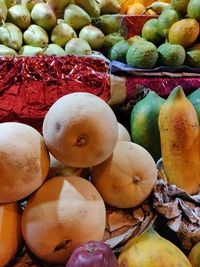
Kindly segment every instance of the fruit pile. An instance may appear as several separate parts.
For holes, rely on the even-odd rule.
[[[172,67],[184,65],[195,68],[200,68],[200,53],[199,36],[200,30],[199,26],[200,16],[200,6],[198,0],[171,0],[171,4],[168,4],[162,11],[158,18],[154,18],[147,21],[144,25],[141,32],[141,36],[136,36],[126,40],[116,43],[109,51],[108,56],[112,61],[115,60],[123,62],[134,68],[153,68],[156,66],[170,66]]]
[[[115,113],[107,103],[98,97],[89,93],[72,93],[64,96],[57,100],[51,107],[44,118],[42,135],[33,128],[22,123],[8,122],[0,124],[0,164],[1,168],[0,187],[0,229],[2,234],[0,238],[0,266],[4,266],[11,261],[16,254],[23,240],[29,251],[42,263],[72,267],[84,266],[88,267],[92,265],[108,267],[123,266],[144,266],[156,261],[158,267],[164,266],[162,259],[157,260],[160,253],[160,247],[164,248],[163,260],[168,258],[167,266],[174,264],[191,267],[200,253],[198,244],[191,252],[191,264],[183,251],[150,228],[140,235],[131,238],[117,257],[113,253],[110,247],[104,243],[107,220],[106,210],[110,207],[123,212],[135,208],[146,202],[151,196],[158,179],[157,159],[162,156],[165,175],[169,184],[174,184],[185,190],[189,195],[198,193],[200,181],[200,130],[198,118],[200,105],[199,89],[187,98],[180,86],[174,89],[167,100],[162,99],[152,92],[134,106],[131,116],[131,135],[123,125],[118,122]],[[196,244],[200,240],[196,237]]]

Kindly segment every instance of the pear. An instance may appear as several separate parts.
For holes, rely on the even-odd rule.
[[[83,27],[79,33],[79,38],[81,38],[88,42],[92,50],[98,50],[103,46],[104,42],[104,38],[105,36],[101,30],[96,27],[91,25],[86,25],[88,26]]]
[[[41,47],[34,47],[29,45],[25,45],[21,47],[18,52],[18,55],[31,56],[35,56],[40,54],[43,50]]]
[[[52,43],[56,44],[62,47],[64,47],[67,42],[71,39],[77,37],[76,33],[72,27],[65,23],[61,23],[57,25],[56,25],[52,31],[51,34],[51,39]]]
[[[49,4],[51,6],[55,13],[57,18],[62,18],[64,14],[64,10],[71,2],[71,0],[47,0],[47,4]]]
[[[49,41],[49,38],[47,33],[43,28],[38,25],[33,24],[28,27],[28,28],[24,33],[23,35],[25,44],[32,46],[41,47],[43,47],[42,48],[47,46]]]
[[[6,21],[7,17],[7,10],[8,12],[7,7],[4,1],[2,0],[0,0],[0,22],[5,21]]]
[[[108,14],[104,14],[106,15],[102,15],[98,18],[96,18],[92,19],[92,25],[95,26],[101,30],[106,35],[111,34],[117,32],[118,32],[119,28],[119,24],[120,24],[119,20],[117,16],[110,15]]]
[[[65,51],[68,53],[66,54],[83,55],[88,55],[92,54],[92,50],[89,44],[84,40],[80,38],[71,38],[73,39],[69,40],[65,46]]]
[[[48,31],[52,29],[52,28],[56,26],[57,20],[56,16],[53,10],[48,4],[44,3],[37,3],[33,8],[31,12],[31,17],[34,23],[44,28],[44,29]]]
[[[45,3],[45,1],[43,0],[21,0],[21,4],[25,6],[29,11],[30,12],[31,12],[34,6],[38,3]]]
[[[17,4],[17,0],[4,0],[2,1],[6,4],[7,8],[9,8],[14,5]]]
[[[115,14],[119,13],[119,12],[121,8],[121,6],[119,2],[117,1],[119,0],[101,0],[100,3],[100,10],[101,14]]]
[[[12,23],[5,23],[5,24],[0,26],[0,42],[5,45],[15,50],[20,50],[18,49],[22,46],[23,38],[21,30],[15,25]]]
[[[91,23],[91,19],[89,15],[80,7],[76,5],[72,4],[71,4],[65,9],[64,16],[64,21],[68,24],[75,30],[79,30],[85,26]]]
[[[100,14],[100,4],[99,6],[98,1],[94,0],[74,0],[75,4],[83,8],[90,16],[94,18],[94,17],[98,17]]]
[[[58,45],[54,44],[49,44],[45,49],[44,47],[42,54],[47,55],[51,55],[62,56],[66,55],[66,53],[64,49]]]
[[[65,22],[64,19],[59,19],[61,18],[57,19],[57,24],[64,23]]]
[[[16,56],[17,54],[17,52],[13,49],[5,45],[1,44],[0,45],[0,56]]]
[[[26,7],[20,4],[16,4],[8,9],[8,21],[11,22],[17,26],[21,29],[24,30],[28,28],[30,26],[31,22],[31,18],[30,13]]]

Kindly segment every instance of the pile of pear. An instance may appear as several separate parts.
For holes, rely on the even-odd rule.
[[[118,26],[117,19],[111,14],[117,14],[121,7],[117,0],[56,0],[0,0],[0,56],[15,56],[20,55],[25,56],[48,55],[55,55],[62,56],[67,54],[84,55],[92,55],[96,51],[100,51],[105,45],[107,35],[114,34],[118,31]]]

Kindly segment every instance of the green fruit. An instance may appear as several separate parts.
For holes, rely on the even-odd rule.
[[[41,27],[37,25],[33,24],[28,27],[28,28],[24,33],[23,35],[25,44],[32,46],[41,47],[46,47],[48,45],[49,39],[47,32]]]
[[[65,46],[65,50],[67,54],[82,55],[90,55],[92,54],[92,50],[89,44],[84,40],[80,38],[71,38],[73,39],[69,40]]]
[[[5,23],[4,25],[0,26],[0,42],[5,45],[15,50],[18,50],[22,45],[22,41],[23,41],[22,37],[22,33],[20,29],[15,25],[12,23]]]
[[[100,3],[100,10],[101,14],[115,14],[119,13],[120,9],[121,9],[121,5],[118,0],[101,0]]]
[[[0,23],[3,21],[1,20],[6,21],[7,17],[7,14],[8,10],[6,5],[3,0],[0,0]]]
[[[91,17],[96,18],[94,17],[99,17],[100,13],[100,7],[99,3],[95,0],[74,0],[75,4],[79,6],[85,10],[90,16]]]
[[[45,2],[53,8],[51,9],[60,10],[64,10],[71,2],[71,0],[48,0]]]
[[[0,56],[16,56],[17,54],[17,52],[13,49],[1,44],[0,45]]]
[[[102,31],[96,27],[91,25],[86,25],[88,26],[84,26],[79,33],[79,38],[81,38],[88,42],[92,50],[99,50],[103,45],[104,41],[104,37],[105,37]]]
[[[53,10],[48,4],[44,3],[37,3],[33,8],[31,12],[31,17],[34,23],[42,27],[46,30],[48,31],[55,27],[57,23],[57,19],[55,14]]]
[[[123,36],[119,33],[111,33],[113,34],[106,35],[104,39],[104,43],[102,49],[104,54],[107,55],[108,52],[112,46],[116,44],[116,43],[120,41],[125,40]]]
[[[171,4],[172,8],[178,12],[179,12],[184,15],[187,14],[187,7],[190,0],[171,0]]]
[[[126,55],[126,61],[129,66],[137,68],[153,68],[155,65],[158,59],[158,54],[156,46],[153,43],[146,41],[142,42],[137,42],[129,47],[129,48]]]
[[[98,18],[93,18],[92,20],[92,24],[96,27],[98,28],[106,35],[117,32],[119,28],[119,24],[118,19],[117,17],[109,14],[105,14],[107,15],[103,15]]]
[[[78,6],[73,4],[71,4],[65,9],[64,16],[64,21],[69,25],[75,30],[79,30],[83,28],[85,26],[91,24],[91,19],[89,15],[85,12],[85,10]]]
[[[6,4],[7,8],[11,8],[10,7],[17,4],[17,0],[4,0],[2,1]]]
[[[189,67],[200,68],[200,50],[194,50],[192,51],[187,51],[186,54],[186,65],[191,66]]]
[[[29,11],[30,12],[31,12],[34,6],[38,3],[44,3],[44,1],[42,0],[21,0],[21,4],[26,7]]]
[[[48,55],[62,56],[66,55],[66,53],[63,48],[58,45],[54,44],[50,44],[45,48],[43,49],[43,53],[41,54]]]
[[[168,34],[170,28],[173,24],[179,20],[180,20],[180,14],[176,11],[172,9],[168,9],[164,11],[163,11],[161,15],[160,15],[158,19],[157,26],[156,30],[158,34],[164,38],[166,38]]]
[[[157,33],[157,29],[158,19],[151,19],[147,21],[144,25],[142,29],[142,37],[148,41],[149,41],[155,44],[158,44],[162,42],[163,38]]]
[[[115,61],[119,61],[125,63],[126,63],[126,55],[129,48],[129,44],[124,40],[123,40],[119,42],[114,45],[110,50],[108,54],[108,58],[112,61],[117,60]]]
[[[31,22],[31,17],[30,13],[27,8],[23,5],[19,4],[13,6],[8,9],[8,20],[17,26],[21,29],[24,30],[28,28],[30,26]]]
[[[184,64],[185,58],[186,55],[185,50],[181,45],[172,44],[168,43],[164,43],[158,47],[159,61],[162,65],[171,66],[179,66]]]
[[[197,113],[199,123],[200,125],[200,88],[191,93],[188,97],[189,100],[193,105]]]
[[[147,40],[142,37],[138,35],[134,35],[136,36],[131,37],[128,39],[127,40],[128,44],[131,45],[136,44],[134,43],[143,42]]]
[[[25,45],[21,47],[18,52],[18,55],[29,56],[35,56],[41,54],[43,50],[41,47],[34,47],[29,45]]]
[[[133,142],[134,142],[142,146],[151,154],[156,162],[161,157],[161,151],[160,136],[158,124],[158,117],[161,107],[165,100],[159,96],[153,91],[149,91],[149,93],[133,107],[131,114],[131,135]]]
[[[199,0],[190,0],[187,8],[187,12],[189,17],[192,18],[196,19],[196,20],[200,21],[200,4]]]
[[[52,43],[56,44],[62,47],[66,46],[65,45],[70,39],[75,38],[77,37],[76,33],[72,27],[65,23],[60,23],[54,27],[51,33],[51,39]]]

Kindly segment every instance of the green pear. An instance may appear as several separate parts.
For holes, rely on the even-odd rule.
[[[2,1],[6,4],[7,8],[11,8],[10,7],[17,4],[17,0],[4,0]]]
[[[92,0],[75,0],[75,4],[83,8],[90,16],[94,18],[95,17],[99,17],[100,13],[100,6],[98,2],[100,1]]]
[[[24,43],[31,46],[42,47],[42,48],[47,46],[49,41],[49,38],[47,33],[43,28],[38,25],[33,24],[28,27],[28,28],[24,33],[23,35],[24,39]]]
[[[119,31],[119,27],[120,23],[118,16],[114,16],[109,14],[104,14],[106,15],[102,15],[98,18],[96,18],[92,19],[92,25],[97,27],[98,28],[106,35],[117,32]]]
[[[0,26],[0,42],[5,45],[15,50],[20,50],[18,49],[22,46],[23,38],[21,30],[15,25],[12,23],[6,23]]]
[[[13,6],[8,9],[8,16],[7,20],[10,22],[11,22],[17,26],[21,29],[24,30],[28,28],[30,26],[31,22],[31,18],[30,13],[26,7],[20,4],[18,4]]]
[[[43,48],[39,47],[29,46],[31,45],[25,45],[21,47],[18,52],[18,55],[31,56],[35,56],[40,54],[41,52],[42,54]]]
[[[119,0],[100,0],[100,10],[101,14],[115,14],[119,13],[119,12],[121,8],[121,6],[119,2],[117,1]]]
[[[91,19],[89,15],[80,7],[76,5],[72,4],[71,4],[67,6],[64,13],[64,21],[68,24],[75,30],[79,30],[85,26],[91,24]]]
[[[92,54],[92,50],[89,44],[84,40],[80,38],[73,38],[67,42],[65,46],[65,51],[68,53],[66,54],[83,55],[90,55]]]
[[[72,27],[65,23],[61,23],[57,25],[56,25],[52,31],[51,34],[51,39],[52,43],[56,44],[62,47],[64,47],[67,42],[71,39],[77,37],[76,33]]]
[[[48,31],[55,27],[55,26],[57,23],[57,19],[55,14],[52,8],[48,4],[44,3],[37,3],[33,8],[31,12],[31,17],[34,23],[42,27],[46,30]]]
[[[6,21],[7,17],[7,11],[8,13],[7,7],[4,1],[2,0],[0,0],[0,22],[5,21]]]
[[[101,30],[96,27],[91,25],[86,25],[88,26],[83,27],[79,33],[79,38],[81,38],[88,42],[92,50],[98,50],[103,46],[104,42],[104,38],[105,36]]]
[[[34,6],[38,3],[45,3],[45,1],[43,0],[21,0],[21,4],[25,6],[29,11],[30,12],[31,12]]]
[[[47,55],[63,56],[67,54],[66,53],[64,49],[58,45],[54,44],[49,44],[45,49],[44,47],[42,54]]]
[[[13,49],[5,45],[1,44],[0,45],[0,56],[13,56],[17,55],[17,52]]]
[[[47,4],[49,4],[51,6],[55,13],[57,18],[63,18],[64,13],[64,9],[70,4],[71,0],[47,0]]]

